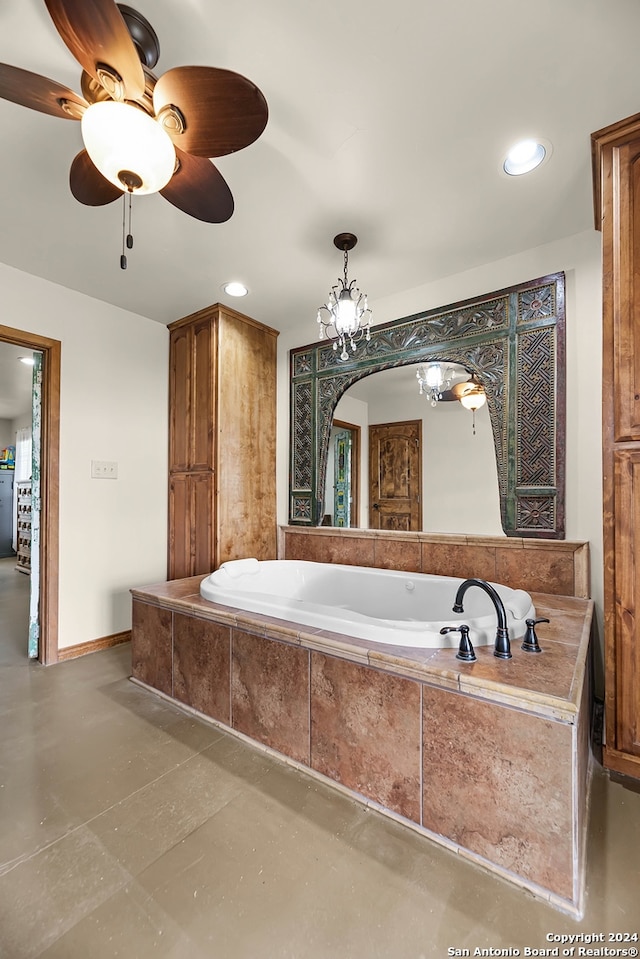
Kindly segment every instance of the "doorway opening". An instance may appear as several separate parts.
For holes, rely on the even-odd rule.
[[[327,477],[332,481],[327,483],[326,500],[327,513],[325,517],[324,525],[346,528],[353,528],[359,526],[360,480],[359,466],[360,460],[360,426],[334,419],[331,431]]]
[[[61,341],[0,325],[0,342],[12,344],[41,355],[40,387],[40,414],[39,495],[35,504],[39,519],[38,578],[39,593],[34,600],[35,608],[30,611],[30,619],[35,618],[38,628],[32,631],[33,652],[42,664],[56,663],[58,659],[58,563],[59,541],[59,469],[60,379]]]

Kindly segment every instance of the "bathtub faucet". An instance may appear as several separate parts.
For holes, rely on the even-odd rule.
[[[497,617],[497,627],[494,650],[494,656],[504,659],[512,658],[507,623],[507,618],[503,602],[494,587],[484,580],[474,578],[470,578],[461,583],[456,594],[453,611],[459,613],[464,611],[462,601],[467,590],[472,586],[476,586],[482,589],[491,599],[495,608]]]

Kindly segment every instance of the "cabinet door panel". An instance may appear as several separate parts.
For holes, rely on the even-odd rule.
[[[615,385],[615,441],[640,441],[640,274],[635,266],[640,263],[640,138],[620,148],[616,156],[615,173],[619,190],[618,224],[615,233],[617,249],[615,259],[619,266],[619,272],[616,283],[616,320],[614,328],[614,347],[613,370]]]
[[[214,568],[214,544],[213,540],[214,518],[214,498],[215,494],[214,487],[215,478],[213,473],[209,472],[191,474],[191,502],[190,513],[191,535],[191,570],[189,575],[193,575],[210,573]]]
[[[193,331],[187,326],[172,331],[170,342],[170,421],[169,464],[171,470],[183,471],[189,468],[191,459],[191,449],[192,365]]]
[[[640,450],[619,451],[615,456],[615,530],[616,552],[615,592],[616,646],[616,748],[625,752],[640,757],[640,652],[638,646],[640,619],[640,568],[636,556],[636,543],[640,542]]]
[[[191,569],[190,487],[189,474],[181,473],[174,473],[170,475],[169,488],[169,512],[168,561],[168,580],[177,579],[192,576]]]
[[[192,445],[190,459],[190,468],[196,470],[212,469],[214,465],[214,437],[215,415],[214,411],[215,361],[215,327],[210,319],[206,318],[193,326],[193,369],[191,407],[191,425]]]
[[[201,471],[192,473],[172,474],[170,478],[169,497],[169,579],[178,579],[211,572],[213,568],[213,531],[214,495],[214,473]]]

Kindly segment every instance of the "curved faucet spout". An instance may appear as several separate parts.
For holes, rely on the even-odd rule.
[[[483,580],[475,578],[471,578],[462,582],[457,591],[453,611],[458,613],[464,611],[462,601],[467,590],[472,586],[480,587],[490,597],[496,611],[497,621],[497,627],[494,650],[494,655],[499,658],[507,659],[512,657],[508,630],[506,613],[503,602],[494,587],[489,583]]]

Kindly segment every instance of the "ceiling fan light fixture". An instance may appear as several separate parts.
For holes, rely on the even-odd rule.
[[[94,165],[106,179],[124,192],[147,194],[158,192],[168,183],[174,173],[176,161],[175,149],[169,136],[159,123],[141,109],[128,104],[112,101],[101,101],[89,106],[82,117],[81,130],[86,149]]]
[[[486,394],[482,387],[475,387],[462,395],[459,401],[463,406],[466,409],[474,412],[486,403]]]

